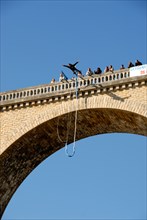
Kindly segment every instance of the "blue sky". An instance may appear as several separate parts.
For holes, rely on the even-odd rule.
[[[89,66],[94,71],[99,65],[103,71],[106,66],[112,64],[115,69],[119,69],[122,63],[127,67],[129,61],[135,62],[138,58],[143,64],[147,63],[146,48],[147,31],[146,26],[146,11],[147,1],[95,1],[20,1],[13,1],[1,0],[1,80],[0,91],[5,91],[37,85],[49,83],[53,77],[58,81],[60,72],[62,69],[70,79],[71,73],[61,65],[71,62],[81,61],[77,66],[85,74]],[[64,148],[52,155],[43,162],[25,179],[12,198],[6,209],[2,219],[118,219],[147,219],[146,202],[146,137],[128,134],[115,134],[98,135],[81,140],[76,143],[76,153],[73,158],[69,158],[64,154]]]

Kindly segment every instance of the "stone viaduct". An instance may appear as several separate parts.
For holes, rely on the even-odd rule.
[[[70,80],[63,82],[59,82],[5,92],[0,94],[0,125],[1,127],[0,152],[0,217],[1,217],[9,201],[14,193],[22,182],[30,173],[30,172],[46,158],[65,146],[65,141],[72,144],[74,136],[74,130],[75,112],[77,112],[76,141],[90,136],[107,133],[117,133],[115,132],[136,134],[147,136],[147,75],[131,77],[129,69],[125,69],[110,73],[98,75],[93,75],[93,77],[84,77],[84,79],[79,78],[77,82],[78,86],[78,97],[76,96],[75,89],[76,88],[75,81]],[[68,141],[67,138],[67,131],[68,133]]]

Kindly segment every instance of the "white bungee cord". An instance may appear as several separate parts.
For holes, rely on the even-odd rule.
[[[66,141],[63,141],[59,134],[59,118],[58,116],[57,127],[57,135],[60,142],[65,143],[65,154],[69,157],[73,157],[75,153],[76,143],[75,145],[76,140],[76,136],[77,124],[77,117],[78,101],[78,83],[77,74],[75,74],[76,76],[75,81],[75,85],[76,101],[76,107],[75,114],[74,129],[74,135],[73,144],[72,151],[73,152],[69,153],[68,142],[69,132],[71,124],[71,116],[69,118],[69,115],[72,115],[69,113],[68,115],[67,121],[68,119],[67,126],[67,130]]]
[[[66,142],[65,147],[65,152],[68,157],[73,157],[75,153],[76,145],[76,137],[77,123],[77,114],[78,110],[77,112],[78,106],[78,83],[77,76],[76,74],[75,84],[76,92],[75,90],[76,94],[76,106],[75,115],[74,130],[74,137],[73,144],[72,153],[69,153],[68,147],[68,143],[67,145],[68,142]]]

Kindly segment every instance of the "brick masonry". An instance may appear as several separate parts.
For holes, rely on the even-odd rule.
[[[68,139],[68,143],[73,143],[75,110],[78,110],[77,133],[76,140],[99,134],[119,132],[122,133],[129,133],[143,135],[147,136],[147,89],[146,85],[147,77],[139,84],[129,86],[128,81],[124,83],[124,85],[118,88],[110,86],[107,90],[93,89],[84,91],[79,93],[78,99],[69,97],[68,100],[64,97],[57,101],[40,103],[39,105],[34,104],[21,108],[11,109],[7,111],[2,111],[0,114],[1,137],[0,142],[0,168],[0,200],[1,216],[12,195],[21,183],[33,169],[47,157],[58,150],[64,147],[66,138],[67,129],[70,125],[70,130]],[[125,85],[127,83],[127,88]]]

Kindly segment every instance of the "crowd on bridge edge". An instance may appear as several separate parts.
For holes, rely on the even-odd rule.
[[[95,74],[100,74],[104,73],[111,72],[113,73],[114,71],[114,67],[111,65],[107,66],[106,66],[103,72],[102,71],[100,67],[99,66],[96,70],[92,71],[90,67],[88,69],[85,75],[86,76],[91,76]],[[128,64],[127,68],[132,68],[130,67],[139,66],[143,64],[137,59],[135,62],[135,64],[134,64],[130,61]],[[59,82],[62,82],[64,80],[68,80],[68,79],[64,73],[62,72],[61,71],[59,78]],[[78,73],[79,78],[80,77],[84,77],[84,76],[80,70]],[[123,64],[120,66],[120,70],[123,69],[125,69],[125,66]],[[55,83],[56,82],[54,78],[51,81],[51,83]],[[74,78],[75,77],[71,78],[74,79]]]

